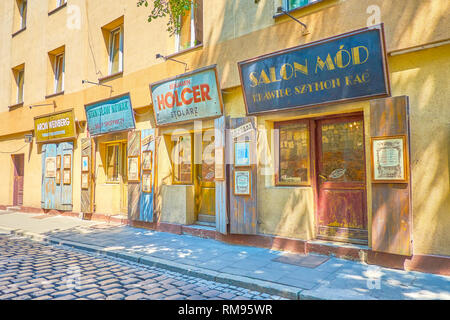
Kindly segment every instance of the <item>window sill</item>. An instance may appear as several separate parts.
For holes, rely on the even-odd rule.
[[[201,43],[197,45],[174,53],[167,56],[167,58],[173,58],[175,57],[191,51],[195,51],[195,50],[203,48],[203,43]]]
[[[316,0],[315,2],[309,3],[305,5],[299,7],[286,11],[287,13],[292,14],[290,13],[295,13],[302,10],[306,8],[308,8],[324,1],[325,0]],[[275,13],[277,14],[273,15],[273,19],[276,19],[285,15],[284,13]]]
[[[53,98],[53,97],[61,95],[64,95],[64,91],[61,91],[56,93],[50,94],[45,96],[45,99]]]
[[[12,34],[12,37],[14,37],[19,34],[26,30],[26,27],[23,28],[17,31]]]
[[[22,102],[20,103],[19,103],[12,105],[8,106],[9,111],[19,108],[24,106],[24,103]]]
[[[67,2],[58,7],[54,9],[49,12],[48,11],[48,16],[49,16],[57,12],[63,8],[67,6]]]
[[[103,82],[111,80],[117,77],[119,77],[123,76],[123,71],[121,71],[116,73],[115,73],[105,76],[101,78],[98,78],[99,83],[100,82]]]

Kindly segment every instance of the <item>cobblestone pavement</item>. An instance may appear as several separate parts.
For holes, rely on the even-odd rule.
[[[209,299],[218,300],[270,300],[283,298],[229,285],[188,276],[158,268],[140,265],[109,257],[91,254],[70,248],[45,244],[10,235],[0,235],[0,300],[14,300],[25,299],[48,300],[52,299],[59,300],[142,300],[205,300]]]

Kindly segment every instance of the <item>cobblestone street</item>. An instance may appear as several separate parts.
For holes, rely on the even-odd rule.
[[[283,299],[279,297],[261,293],[238,287],[179,274],[158,268],[144,266],[109,257],[91,254],[66,247],[49,245],[31,241],[17,236],[0,235],[0,300],[28,300],[32,299],[41,300],[55,299],[60,300],[142,300],[205,300],[209,299],[218,300],[241,300]]]

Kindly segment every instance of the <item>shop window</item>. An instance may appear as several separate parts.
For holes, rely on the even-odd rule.
[[[119,182],[120,164],[120,145],[118,144],[112,144],[106,146],[107,150],[106,155],[106,173],[107,177],[106,181],[109,182]]]
[[[203,0],[192,1],[189,11],[188,9],[183,16],[179,17],[180,21],[180,32],[176,34],[175,40],[176,42],[176,51],[180,51],[188,49],[196,46],[202,43],[203,39]]]
[[[172,180],[173,184],[192,184],[192,135],[183,135],[174,137],[172,153],[172,161],[173,171]]]
[[[307,121],[295,121],[297,122],[276,123],[275,128],[278,134],[279,149],[278,151],[276,183],[279,185],[310,185],[309,173],[310,163],[310,148],[309,125]]]
[[[288,11],[296,9],[313,3],[323,1],[321,0],[283,0],[284,2],[284,7],[286,11]]]
[[[121,72],[123,71],[123,27],[121,26],[110,32],[109,39],[109,75]]]

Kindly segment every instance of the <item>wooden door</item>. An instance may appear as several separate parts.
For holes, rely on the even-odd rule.
[[[197,217],[198,220],[204,222],[215,223],[215,154],[214,131],[210,130],[202,134],[201,141],[202,150],[201,155],[202,159],[201,164],[196,164],[195,176],[196,178],[196,192],[195,197]]]
[[[127,215],[128,213],[128,190],[127,167],[127,142],[123,143],[120,143],[119,148],[119,158],[120,168],[119,172],[120,190],[120,213]]]
[[[42,146],[42,169],[41,202],[41,208],[46,209],[55,209],[56,207],[55,203],[56,183],[56,168],[57,146],[56,144],[46,144]]]
[[[56,209],[64,211],[71,211],[73,206],[72,199],[73,173],[73,142],[63,142],[58,145],[58,154],[61,158],[61,176],[62,180],[60,184],[60,195],[58,201],[59,202]]]
[[[18,155],[13,155],[14,173],[14,180],[13,201],[13,205],[16,206],[22,206],[23,204],[23,196],[24,174],[24,156],[25,155],[22,154]]]
[[[317,171],[318,200],[317,207],[317,237],[323,239],[366,244],[368,235],[367,229],[366,196],[365,178],[366,180],[363,115],[351,117],[327,119],[317,121]]]
[[[95,145],[94,141],[90,138],[81,138],[81,156],[82,170],[81,177],[82,181],[81,188],[81,212],[86,213],[93,213],[94,201],[94,182],[95,176],[93,173],[93,168],[95,168]],[[88,184],[83,186],[83,179],[87,179],[84,182]]]
[[[153,222],[154,214],[154,194],[156,177],[155,176],[156,171],[155,168],[155,161],[156,157],[155,152],[156,148],[155,129],[145,129],[141,131],[141,187],[140,198],[139,219],[140,221]]]

